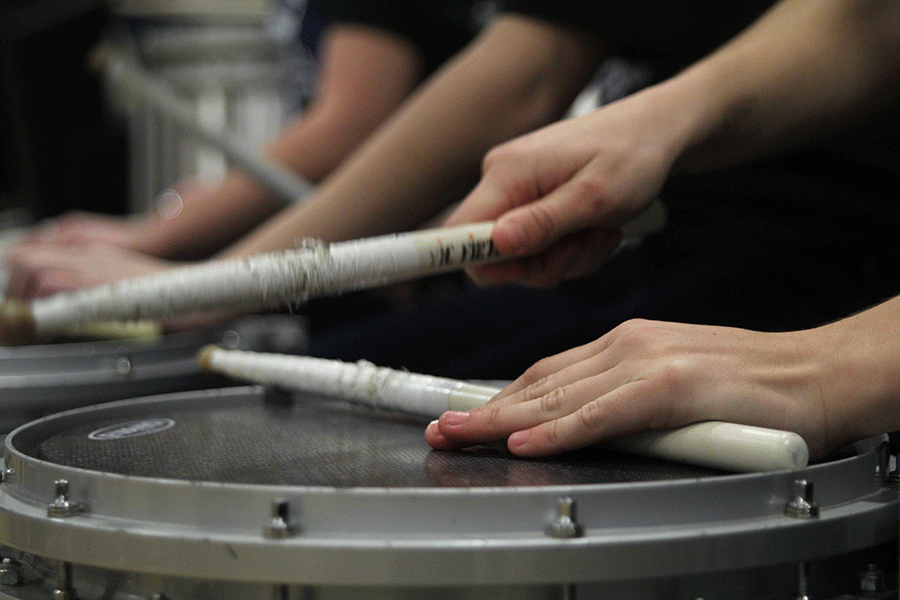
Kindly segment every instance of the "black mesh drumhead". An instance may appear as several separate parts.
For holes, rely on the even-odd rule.
[[[156,402],[132,412],[126,404],[97,421],[69,423],[63,418],[54,423],[54,431],[18,436],[16,447],[29,456],[61,465],[125,475],[197,481],[283,485],[345,487],[453,487],[565,485],[691,478],[720,475],[719,471],[634,456],[593,448],[544,459],[520,459],[508,455],[500,445],[457,451],[432,451],[423,439],[424,422],[404,415],[365,408],[330,399],[295,397],[288,403],[265,402],[251,395],[243,402]]]

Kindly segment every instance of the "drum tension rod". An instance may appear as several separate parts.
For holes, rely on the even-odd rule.
[[[799,479],[794,481],[794,499],[788,502],[785,507],[784,514],[793,518],[814,518],[819,516],[819,505],[813,501],[813,483],[804,479]]]
[[[271,517],[268,525],[264,531],[264,537],[271,539],[282,539],[294,536],[299,532],[299,526],[295,524],[290,523],[289,506],[287,500],[279,498],[272,501]]]
[[[556,510],[556,517],[549,525],[546,530],[546,535],[559,539],[571,539],[583,536],[583,527],[577,522],[575,510],[576,510],[576,503],[569,497],[561,497],[557,499]]]
[[[68,497],[69,489],[69,482],[63,478],[55,482],[55,498],[48,506],[47,513],[49,518],[67,518],[81,514],[85,508],[84,504],[71,501]]]

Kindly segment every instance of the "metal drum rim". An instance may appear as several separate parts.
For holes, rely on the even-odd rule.
[[[172,576],[222,578],[222,566],[228,564],[228,579],[329,585],[348,584],[454,585],[463,572],[469,585],[517,583],[651,577],[762,566],[829,556],[897,538],[897,492],[886,488],[882,445],[852,457],[791,473],[736,475],[697,480],[552,487],[477,488],[335,488],[176,481],[100,473],[25,458],[14,446],[17,434],[71,415],[134,406],[135,399],[68,411],[17,428],[6,441],[6,464],[14,469],[0,489],[0,543],[44,556],[118,570],[143,570]],[[853,496],[824,487],[820,517],[801,521],[780,514],[796,478],[820,479],[829,471],[858,493]],[[562,494],[576,499],[583,537],[558,540],[545,534]],[[53,478],[69,478],[72,499],[84,501],[88,509],[79,516],[57,520],[45,514]],[[285,498],[300,527],[296,537],[267,539],[265,530],[272,500]],[[701,495],[724,512],[696,518],[696,503],[682,508],[682,521],[670,523],[657,512],[667,504],[688,504]],[[725,501],[754,491],[768,501],[744,514],[729,513]],[[262,393],[258,387],[188,392],[212,402]],[[183,392],[139,399],[147,403],[185,401]],[[418,567],[424,560],[448,566],[445,576]],[[221,518],[215,523],[204,521],[199,505]],[[621,506],[639,498],[644,507]],[[182,511],[185,518],[179,522],[170,516]],[[878,437],[866,441],[873,447],[883,441]],[[697,548],[704,548],[704,558],[697,558]],[[871,472],[851,475],[863,467]],[[169,515],[146,513],[161,509]],[[618,510],[618,521],[608,520]]]

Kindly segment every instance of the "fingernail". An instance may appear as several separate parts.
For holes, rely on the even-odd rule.
[[[432,432],[439,433],[439,422],[438,420],[434,420],[429,423],[428,427]]]
[[[448,411],[440,418],[442,425],[449,426],[453,426],[460,425],[469,418],[470,414],[469,412],[455,411]]]
[[[531,429],[516,432],[509,436],[508,441],[508,445],[511,447],[520,447],[526,444],[531,433]]]

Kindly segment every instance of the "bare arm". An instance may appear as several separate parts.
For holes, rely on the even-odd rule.
[[[347,156],[398,107],[418,83],[422,70],[421,56],[416,48],[403,39],[378,29],[353,25],[335,25],[326,33],[316,97],[305,113],[293,121],[264,152],[270,159],[287,167],[313,183],[319,182],[340,165]],[[243,172],[237,171],[230,174],[220,186],[186,204],[182,214],[175,220],[157,220],[157,227],[151,232],[145,252],[167,257],[169,248],[182,247],[194,238],[208,250],[217,250],[240,237],[268,217],[282,209],[283,205],[268,191]],[[197,237],[198,228],[206,233]]]
[[[422,73],[422,58],[417,48],[406,40],[381,29],[351,24],[336,24],[325,33],[316,97],[304,113],[292,121],[264,150],[266,158],[297,173],[306,180],[317,184],[342,163],[406,98],[418,84]],[[195,182],[186,182],[176,187],[182,202],[178,216],[168,218],[155,212],[125,220],[84,213],[70,214],[37,233],[29,242],[47,244],[106,243],[164,258],[190,258],[216,251],[238,239],[264,220],[284,208],[283,202],[248,174],[234,169],[216,186],[203,186]]]
[[[166,264],[150,257],[189,259],[221,249],[282,208],[283,204],[248,175],[235,170],[219,185],[208,189],[193,182],[178,186],[183,205],[176,217],[170,219],[154,213],[137,218],[121,219],[83,213],[69,214],[10,251],[6,259],[10,275],[6,292],[10,297],[25,298],[99,284],[164,268]],[[267,156],[312,181],[319,181],[338,166],[409,94],[421,78],[422,60],[418,50],[404,40],[380,30],[360,26],[340,25],[328,30],[320,73],[320,85],[315,101],[306,112],[286,128],[266,149]]]
[[[485,177],[454,218],[473,219],[502,215],[493,235],[498,246],[528,251],[560,237],[558,232],[617,217],[651,200],[673,168],[700,170],[750,158],[806,140],[847,122],[846,115],[876,108],[897,98],[900,63],[900,4],[883,0],[785,0],[751,29],[722,50],[673,79],[580,120],[550,128],[495,152]],[[807,440],[812,458],[819,458],[849,441],[900,428],[900,297],[812,331],[765,333],[732,328],[630,320],[594,342],[540,361],[484,408],[466,413],[447,413],[427,428],[426,438],[437,449],[506,438],[511,452],[531,457],[584,446],[609,437],[645,429],[666,429],[697,421],[725,420],[795,431]],[[487,277],[530,274],[552,279],[545,260],[510,265],[505,272],[487,272]],[[508,190],[537,188],[546,183],[552,193],[516,203]],[[583,222],[565,222],[573,214]]]
[[[823,3],[806,0],[789,0],[776,5],[756,26],[673,82],[685,95],[687,86],[701,97],[709,99],[696,114],[689,141],[679,163],[685,170],[702,170],[730,164],[785,149],[843,128],[894,102],[900,92],[900,5],[889,0],[845,0]]]
[[[290,209],[226,252],[229,256],[294,246],[299,237],[312,236],[332,241],[412,228],[461,196],[474,182],[482,155],[493,145],[544,124],[561,115],[594,70],[599,59],[598,41],[586,34],[521,17],[503,16],[464,52],[429,80],[399,112],[318,190],[307,204]]]
[[[525,258],[472,272],[476,280],[486,283],[513,280],[545,285],[589,271],[605,257],[586,253],[593,247],[608,247],[609,231],[596,229],[618,225],[648,205],[673,171],[700,171],[749,159],[825,134],[897,98],[900,93],[900,5],[890,0],[784,0],[736,39],[706,59],[673,78],[581,118],[558,123],[493,149],[486,157],[482,180],[449,221],[454,223],[497,219],[493,240],[503,254]],[[572,240],[565,237],[574,232],[582,232]]]

